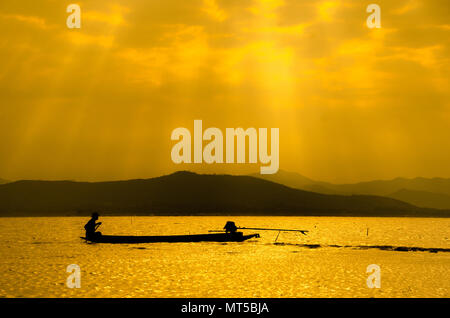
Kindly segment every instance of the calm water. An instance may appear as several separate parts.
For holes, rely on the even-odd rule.
[[[233,220],[240,226],[296,228],[310,230],[307,236],[294,233],[281,233],[276,242],[277,232],[260,232],[261,238],[239,243],[161,243],[130,245],[86,244],[79,237],[84,235],[82,228],[88,218],[61,217],[57,218],[0,218],[0,297],[450,297],[450,252],[446,249],[450,249],[450,219],[392,218],[274,217],[101,217],[103,224],[100,229],[105,234],[149,235],[203,233],[211,229],[221,229],[227,220]],[[81,289],[66,288],[66,266],[77,263],[81,268]],[[366,284],[368,264],[378,264],[381,268],[381,289],[369,289]],[[440,248],[445,250],[435,253],[428,251],[401,251],[383,250],[378,246]]]

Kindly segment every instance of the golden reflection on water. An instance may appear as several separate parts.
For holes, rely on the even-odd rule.
[[[221,229],[227,220],[233,220],[240,226],[305,229],[310,231],[307,236],[295,233],[282,232],[274,245],[278,232],[260,232],[261,238],[239,243],[172,243],[132,244],[85,244],[79,237],[84,235],[82,228],[89,218],[60,217],[56,218],[0,218],[0,297],[450,297],[450,252],[400,252],[375,249],[359,249],[355,246],[403,246],[450,249],[450,220],[429,218],[343,218],[321,217],[101,217],[103,234],[142,235],[198,234],[213,229]],[[77,263],[81,268],[81,289],[68,289],[66,266]],[[378,264],[381,268],[381,289],[368,289],[366,267],[371,264]]]

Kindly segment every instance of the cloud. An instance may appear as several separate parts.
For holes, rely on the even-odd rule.
[[[218,21],[221,22],[227,19],[227,15],[225,11],[219,7],[216,1],[214,0],[204,0],[204,6],[202,9],[205,13],[213,19]]]
[[[38,8],[33,1],[5,1],[0,3],[0,29],[4,30],[0,42],[0,102],[1,106],[0,132],[6,141],[0,147],[0,174],[3,178],[40,177],[101,179],[143,177],[177,169],[170,161],[170,133],[172,128],[191,125],[194,119],[203,119],[205,124],[220,127],[280,127],[281,167],[321,179],[346,181],[403,176],[450,176],[450,169],[445,160],[450,158],[450,145],[449,64],[450,48],[448,2],[435,0],[395,1],[380,0],[382,29],[367,29],[366,3],[355,0],[282,0],[257,0],[127,1],[125,8],[122,1],[82,1],[82,29],[67,30],[65,3],[42,0]],[[220,167],[225,172],[233,172],[234,167]],[[202,168],[214,172],[217,167],[207,166]]]
[[[83,20],[91,21],[109,24],[115,26],[124,25],[126,22],[124,15],[129,12],[129,8],[116,4],[112,4],[109,9],[109,12],[98,11],[94,10],[83,12]]]
[[[47,24],[46,20],[40,17],[34,16],[29,16],[17,14],[2,14],[1,13],[0,18],[5,19],[10,19],[15,20],[19,22],[23,22],[32,26],[42,29],[48,29],[51,27]]]

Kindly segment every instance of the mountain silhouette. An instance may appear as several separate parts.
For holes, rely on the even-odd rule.
[[[450,195],[438,193],[429,192],[425,191],[419,191],[404,189],[398,191],[389,195],[389,197],[414,204],[414,205],[422,207],[432,207],[440,209],[450,209]]]
[[[251,175],[256,177],[286,185],[298,189],[325,194],[350,195],[354,194],[359,195],[369,195],[384,196],[401,200],[410,204],[424,207],[440,209],[450,209],[450,179],[440,178],[424,178],[420,177],[412,179],[402,178],[398,178],[390,180],[378,180],[348,184],[336,184],[312,180],[297,173],[282,171],[281,170],[277,173],[272,175],[263,175],[257,174]]]
[[[0,185],[0,216],[42,216],[87,215],[96,210],[105,215],[279,215],[288,216],[292,215],[343,216],[439,216],[446,217],[450,215],[448,211],[419,208],[395,199],[382,197],[363,195],[344,196],[340,195],[327,195],[300,190],[250,176],[212,175],[204,175],[188,172],[177,172],[170,175],[149,179],[103,182],[45,181],[19,181]]]

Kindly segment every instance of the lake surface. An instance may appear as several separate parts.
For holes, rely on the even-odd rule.
[[[450,297],[450,219],[422,218],[246,217],[100,217],[103,224],[99,229],[103,234],[138,235],[200,234],[212,229],[222,229],[227,220],[235,221],[238,226],[303,229],[311,231],[305,236],[297,233],[281,232],[277,239],[278,232],[259,231],[261,238],[239,243],[164,243],[111,245],[107,244],[86,244],[79,237],[84,235],[83,226],[89,218],[67,217],[48,218],[0,218],[0,297]],[[66,286],[67,268],[72,263],[81,267],[81,288],[70,289]],[[366,271],[369,264],[378,264],[381,270],[381,288],[368,289],[366,281],[369,275]]]

